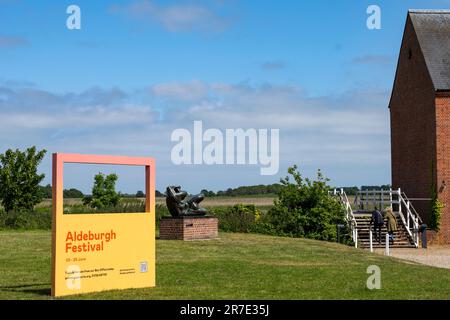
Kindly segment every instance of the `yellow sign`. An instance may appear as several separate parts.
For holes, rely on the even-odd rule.
[[[155,286],[155,167],[154,158],[146,158],[66,154],[53,154],[53,211],[52,234],[52,296],[61,296],[116,289],[151,287]],[[63,214],[63,171],[64,163],[109,164],[139,166],[145,166],[146,178],[146,204],[144,213],[84,214]]]

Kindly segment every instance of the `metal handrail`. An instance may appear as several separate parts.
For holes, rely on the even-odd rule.
[[[346,219],[350,227],[351,235],[352,239],[355,244],[356,249],[357,247],[357,241],[358,235],[357,226],[357,222],[354,215],[352,207],[344,190],[342,188],[340,189],[334,189],[334,192],[333,190],[334,195],[338,195],[340,199],[342,204],[344,205],[346,213]]]
[[[411,209],[411,203],[409,200],[405,200],[400,191],[399,192],[399,201],[403,204],[406,209],[407,213],[407,218],[405,219],[404,215],[400,207],[399,210],[399,214],[405,226],[408,233],[413,240],[416,247],[420,246],[419,245],[419,239],[418,235],[419,225],[419,221],[420,217],[418,216],[417,212],[413,212]],[[412,221],[413,228],[410,227],[410,223],[411,219]]]
[[[402,192],[402,197],[408,201],[410,205],[410,207],[412,210],[412,211],[414,214],[418,219],[420,224],[423,224],[423,220],[422,219],[415,208],[414,207],[411,201],[413,199],[408,198],[404,192]],[[430,199],[426,198],[428,199],[426,200],[432,200]]]
[[[419,227],[419,223],[422,223],[422,220],[410,201],[404,193],[399,189],[395,190],[389,189],[391,190],[369,190],[359,191],[356,195],[354,202],[354,205],[359,208],[363,208],[365,204],[379,204],[383,205],[389,203],[391,208],[394,204],[398,206],[398,214],[408,234],[417,248],[419,245],[419,237],[418,233]],[[357,223],[352,206],[344,190],[342,189],[334,189],[334,194],[339,196],[342,204],[344,205],[346,213],[346,219],[350,226],[352,239],[355,243],[355,247],[357,247],[358,236]],[[380,195],[380,197],[375,197],[375,195]],[[385,199],[385,195],[390,198]]]
[[[419,215],[409,199],[407,198],[406,194],[402,192],[400,188],[396,190],[370,190],[358,191],[354,203],[358,208],[363,208],[365,204],[382,204],[389,203],[391,208],[394,204],[398,206],[398,213],[409,235],[413,241],[415,246],[418,247],[419,238],[418,233],[419,223],[422,223],[422,219]],[[385,199],[385,195],[389,196],[389,199]],[[403,210],[406,210],[406,218]]]

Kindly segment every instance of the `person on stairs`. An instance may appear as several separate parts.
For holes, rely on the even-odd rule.
[[[394,232],[398,231],[397,220],[395,216],[391,207],[387,207],[385,211],[385,218],[387,219],[386,223],[387,229],[389,236],[389,240],[394,246]]]
[[[372,230],[372,223],[374,227],[375,238],[375,241],[378,241],[381,245],[381,236],[382,228],[384,224],[384,219],[381,213],[378,209],[376,206],[375,209],[372,213],[370,224]]]

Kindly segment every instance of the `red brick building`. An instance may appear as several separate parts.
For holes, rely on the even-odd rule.
[[[434,10],[410,10],[408,14],[401,47],[391,99],[389,104],[391,119],[392,179],[393,188],[401,188],[409,198],[418,199],[412,201],[414,206],[427,224],[429,222],[431,201],[423,199],[431,198],[432,186],[436,189],[439,198],[446,206],[443,211],[441,222],[441,230],[434,242],[441,244],[450,244],[450,104],[450,11]]]

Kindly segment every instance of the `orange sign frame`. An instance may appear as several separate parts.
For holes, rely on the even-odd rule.
[[[55,297],[60,296],[116,289],[151,287],[155,285],[155,158],[53,153],[52,187],[53,192],[52,209],[52,279],[51,295]],[[65,163],[145,166],[145,212],[135,213],[63,214],[63,176]]]

